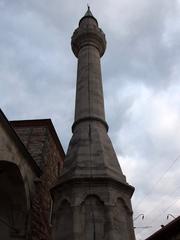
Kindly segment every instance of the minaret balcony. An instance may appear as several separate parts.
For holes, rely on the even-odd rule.
[[[102,57],[104,53],[106,48],[106,44],[105,35],[101,29],[99,28],[92,28],[89,27],[85,28],[77,28],[74,32],[71,40],[71,44],[73,52],[78,59],[78,54],[81,48],[82,48],[85,46],[92,46],[96,47],[99,51],[100,55],[100,57]]]

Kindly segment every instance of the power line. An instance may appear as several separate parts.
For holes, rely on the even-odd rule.
[[[164,177],[168,172],[180,158],[180,155],[178,155],[170,165],[159,178],[153,185],[150,191],[146,194],[145,193],[144,197],[133,207],[136,208],[153,192],[154,187],[158,185],[159,183]]]
[[[173,203],[168,206],[168,207],[164,209],[160,215],[156,218],[156,220],[160,218],[164,213],[166,211],[176,204],[180,199],[178,195],[178,200],[177,198],[174,202],[173,200]],[[154,218],[151,222],[151,223],[154,222]]]
[[[152,219],[149,224],[151,224],[158,220],[164,213],[174,205],[180,200],[179,195],[177,200],[176,198],[175,201],[174,201],[164,209],[163,210],[161,214],[157,217]],[[142,233],[146,230],[144,229],[142,229],[139,233],[138,231],[138,234],[144,234]]]
[[[140,205],[152,192],[155,186],[161,182],[161,181],[165,176],[172,168],[179,159],[180,157],[180,155],[178,155],[174,160],[163,173],[159,178],[153,185],[153,187],[152,187],[150,192],[146,194],[144,198],[141,201],[140,200],[138,204],[136,204],[136,207]],[[171,203],[168,207],[164,209],[160,215],[151,221],[153,222],[157,220],[163,215],[164,211],[166,211],[175,204],[176,204],[176,202],[180,199],[177,199]],[[158,205],[146,214],[147,215],[151,214],[159,205],[158,203]],[[145,230],[145,229],[140,231],[137,231],[137,233],[138,235],[144,232]],[[179,190],[179,188],[174,191],[175,192],[170,193],[171,195],[175,193]]]
[[[163,200],[165,197],[164,195],[163,199],[160,199],[160,203],[156,204],[156,206],[146,213],[144,214],[147,216],[151,214],[153,213],[151,212],[153,212],[158,208],[161,203],[162,205]],[[179,191],[180,187],[180,185],[175,191],[168,193],[172,196],[171,197],[175,195],[175,193],[177,193]]]
[[[176,203],[176,201],[178,201],[177,196],[176,195],[178,192],[179,194],[180,185],[176,190],[169,193],[171,197],[175,198],[176,200],[177,198],[177,200],[173,201],[172,204],[171,204],[166,208],[162,211],[161,210],[161,215],[159,217],[154,217],[153,224],[154,225],[156,221],[158,221],[159,218],[163,215],[164,211],[167,211],[170,207]],[[164,203],[165,199],[165,195],[164,198],[160,199],[161,203],[155,204],[157,205],[148,212],[145,212],[146,217],[147,216],[150,215],[154,215],[152,214],[156,209],[158,212],[158,208],[161,208],[160,204]],[[142,231],[139,232],[137,228],[137,234],[141,233]],[[157,216],[157,214],[155,215]],[[167,207],[167,204],[166,205]]]

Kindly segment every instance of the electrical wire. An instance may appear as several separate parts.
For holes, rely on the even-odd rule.
[[[161,181],[164,177],[175,164],[180,158],[180,155],[178,155],[173,161],[170,165],[163,173],[159,178],[153,185],[150,191],[146,194],[144,196],[137,204],[135,204],[134,208],[138,208],[139,205],[152,193],[154,189]]]
[[[147,216],[152,215],[152,214],[156,209],[157,211],[157,207],[158,209],[160,204],[162,205],[162,203],[164,199],[165,198],[161,199],[159,204],[156,205],[156,207],[152,208],[149,212],[145,213],[146,218],[147,220]],[[180,187],[179,187],[174,191],[170,193],[170,194],[173,199],[175,198],[176,193],[180,193],[179,192]],[[164,211],[168,210],[167,209],[163,209],[165,210],[162,210],[162,214],[161,215],[165,212]],[[155,220],[159,219],[157,218],[157,216]],[[170,207],[172,205],[171,203]],[[173,202],[175,205],[174,201]],[[168,207],[169,209],[169,204]],[[154,224],[154,221],[153,222]]]
[[[145,212],[146,217],[151,214],[160,207],[160,204],[161,206],[163,201],[165,197],[164,195],[164,198],[159,201],[161,202],[157,204],[156,207],[152,208],[151,210],[146,213]],[[180,187],[179,187],[174,191],[169,193],[169,194],[172,198],[175,194],[176,193],[179,191]]]
[[[156,185],[154,184],[152,189],[159,184],[161,181],[165,176],[172,168],[178,160],[179,160],[180,156],[179,156],[174,159],[174,160],[169,166],[166,170],[160,177],[158,180],[157,182],[156,180]],[[161,214],[157,217],[152,220],[149,224],[153,223],[153,226],[154,224],[164,213],[166,211],[175,204],[176,204],[176,202],[180,199],[178,198],[169,205],[164,209],[163,210]],[[157,206],[153,208],[147,213],[145,213],[146,217],[154,212],[159,206],[159,205],[160,204],[156,205]],[[138,207],[147,197],[148,196],[152,193],[152,190],[143,198],[145,199],[142,199],[142,201],[138,203]],[[180,186],[179,188],[174,191],[170,193],[168,193],[172,196],[179,191]],[[144,230],[139,230],[141,231],[137,231],[137,235],[138,235],[142,233],[146,231]],[[161,201],[160,205],[162,203],[162,199]]]
[[[176,198],[175,201],[171,202],[170,206],[169,204],[165,209],[164,208],[161,214],[157,217],[152,219],[149,224],[151,224],[158,220],[163,214],[173,206],[180,200],[179,195],[177,200]],[[146,230],[144,229],[139,232],[137,233],[140,234],[144,234],[142,233]]]

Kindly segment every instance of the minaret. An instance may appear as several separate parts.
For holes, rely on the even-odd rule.
[[[131,201],[130,201],[134,188],[127,183],[120,167],[114,150],[111,142],[107,134],[108,128],[105,118],[103,92],[100,59],[104,54],[106,47],[106,43],[105,36],[102,30],[98,27],[98,23],[88,7],[86,14],[80,19],[78,28],[74,31],[71,43],[73,52],[78,60],[77,80],[76,91],[75,119],[72,128],[73,133],[64,162],[64,168],[58,182],[51,192],[54,200],[54,224],[53,235],[55,240],[135,240],[133,227]]]

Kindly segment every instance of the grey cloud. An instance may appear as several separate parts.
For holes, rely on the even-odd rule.
[[[176,33],[174,37],[175,43],[171,47],[166,45],[163,40],[163,35],[170,30],[166,27],[166,22],[169,18],[174,19],[173,13],[177,6],[176,0],[172,3],[168,1],[151,1],[147,3],[147,1],[143,1],[142,6],[145,4],[144,9],[141,7],[136,7],[137,13],[132,13],[131,17],[128,20],[126,25],[121,24],[120,20],[114,24],[115,23],[110,22],[110,28],[113,23],[116,34],[113,34],[111,30],[110,30],[113,35],[110,39],[109,46],[110,49],[107,60],[108,62],[105,74],[108,78],[109,74],[115,73],[117,78],[119,78],[120,84],[128,79],[132,81],[142,81],[151,86],[156,87],[160,86],[165,87],[171,80],[172,68],[179,57],[178,50],[176,47],[176,38],[178,42],[179,32]],[[118,19],[126,18],[126,14],[124,14]],[[109,63],[113,61],[114,65]],[[116,58],[116,62],[112,60]]]
[[[135,215],[141,212],[150,211],[163,200],[165,206],[159,207],[159,211],[153,211],[144,224],[148,224],[170,204],[177,196],[175,192],[179,182],[179,161],[170,169],[167,174],[154,189],[154,184],[159,178],[179,153],[180,144],[179,106],[180,102],[179,93],[180,88],[179,79],[180,72],[179,63],[179,45],[180,33],[178,15],[179,1],[159,0],[146,1],[142,0],[118,1],[114,0],[98,1],[92,0],[90,3],[92,11],[97,18],[100,26],[107,35],[107,50],[102,59],[102,68],[107,121],[110,127],[109,134],[119,157],[122,168],[127,177],[128,182],[135,186],[136,190],[133,199],[133,207],[138,202],[144,200],[138,207],[134,207]],[[71,126],[73,121],[75,93],[76,69],[76,60],[72,53],[70,43],[73,30],[78,26],[78,22],[86,10],[86,5],[80,0],[73,2],[69,0],[65,1],[54,0],[52,4],[47,0],[14,1],[6,0],[0,0],[0,7],[0,99],[2,108],[9,119],[52,118],[63,145],[66,150],[71,134]],[[139,233],[138,239],[151,233],[155,228]],[[153,224],[157,227],[162,223],[165,215],[163,215]],[[177,215],[178,203],[169,208]],[[149,192],[153,192],[148,197],[144,198]],[[142,224],[139,219],[136,224]]]

